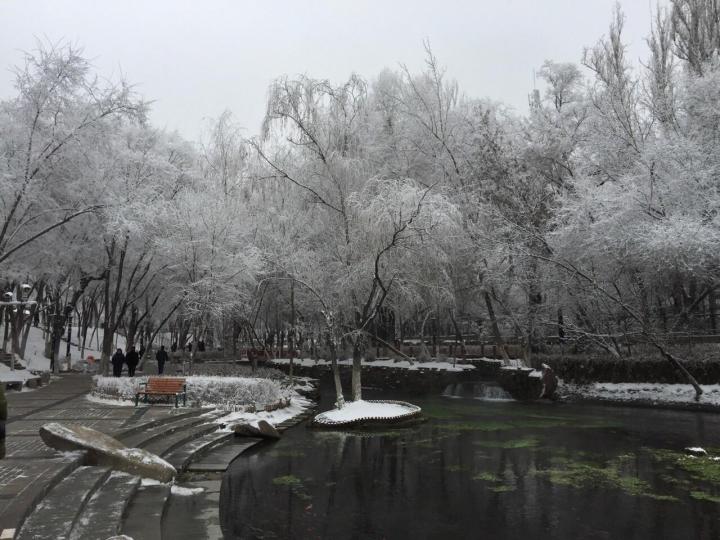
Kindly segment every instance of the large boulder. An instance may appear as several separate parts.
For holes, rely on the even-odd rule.
[[[45,443],[52,448],[62,451],[86,451],[88,464],[106,466],[123,472],[157,480],[161,482],[169,482],[176,476],[177,472],[174,467],[160,457],[145,450],[137,448],[129,448],[119,441],[103,433],[93,429],[81,426],[68,426],[57,423],[49,423],[41,427],[39,431],[41,437]]]
[[[247,423],[241,423],[233,425],[233,430],[236,435],[240,436],[255,437],[259,437],[267,439],[280,439],[281,435],[276,428],[264,420],[259,420],[257,427]]]

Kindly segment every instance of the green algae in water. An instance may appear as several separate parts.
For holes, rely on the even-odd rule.
[[[481,472],[476,474],[471,478],[474,480],[479,480],[489,482],[502,482],[502,479],[497,475],[493,473],[487,472]]]
[[[302,487],[303,484],[301,479],[299,477],[292,475],[286,475],[282,476],[276,477],[272,479],[272,483],[275,485],[294,487]]]
[[[487,421],[477,421],[455,422],[444,424],[440,424],[438,427],[443,430],[458,432],[469,431],[496,431],[509,430],[514,428],[514,426],[510,424],[497,421],[489,420]]]
[[[687,455],[681,452],[665,449],[658,449],[644,448],[643,450],[648,453],[657,461],[677,467],[688,473],[693,479],[697,480],[706,481],[715,484],[720,484],[720,461],[712,457],[696,457]]]
[[[490,490],[496,493],[502,493],[515,491],[516,487],[513,485],[503,485],[499,486],[491,487]]]
[[[653,493],[649,484],[645,481],[634,476],[622,475],[617,463],[611,463],[604,466],[592,463],[575,461],[565,458],[561,458],[553,461],[562,467],[535,471],[536,475],[544,477],[554,484],[577,488],[599,485],[609,488],[617,488],[632,496],[650,497],[656,500],[676,501],[675,496]]]
[[[503,441],[489,441],[491,440],[474,441],[473,444],[483,447],[488,448],[515,449],[530,448],[538,446],[540,442],[539,439],[532,437],[523,438]]]
[[[564,419],[557,417],[527,417],[523,418],[504,420],[470,420],[450,422],[438,425],[438,428],[445,430],[458,432],[467,431],[499,431],[514,430],[537,429],[545,429],[563,427],[574,429],[602,429],[620,427],[616,423],[599,419],[595,420],[580,422],[575,422],[569,419]]]
[[[699,491],[690,491],[690,497],[697,500],[715,503],[720,504],[720,497],[709,494],[705,492]]]
[[[491,485],[486,488],[496,493],[502,493],[515,491],[516,489],[514,478],[507,483],[501,476],[490,472],[484,471],[473,475],[472,480],[487,482]]]
[[[303,501],[308,501],[312,500],[312,496],[305,491],[302,479],[292,474],[290,475],[286,475],[273,478],[271,482],[275,485],[288,487],[294,496]]]

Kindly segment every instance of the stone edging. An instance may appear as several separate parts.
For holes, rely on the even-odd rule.
[[[366,400],[371,403],[392,404],[400,405],[412,409],[407,413],[392,417],[364,417],[352,420],[334,422],[318,420],[317,416],[308,423],[309,427],[326,428],[351,427],[382,425],[394,425],[421,418],[422,414],[421,408],[408,402],[393,400]]]

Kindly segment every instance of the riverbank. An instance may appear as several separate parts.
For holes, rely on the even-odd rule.
[[[646,408],[657,408],[705,412],[720,412],[720,384],[702,385],[703,393],[700,400],[696,401],[694,388],[688,384],[675,384],[648,382],[640,383],[615,383],[597,382],[586,384],[576,384],[561,381],[557,391],[558,398],[563,401],[581,403],[599,403],[609,405],[628,406]]]

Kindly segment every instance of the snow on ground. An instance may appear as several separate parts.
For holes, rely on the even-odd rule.
[[[573,397],[578,396],[588,399],[597,399],[628,402],[636,401],[679,404],[701,404],[720,405],[720,385],[701,385],[703,392],[699,402],[695,401],[695,390],[688,384],[640,383],[593,383],[585,385],[581,385],[566,383],[561,383],[558,389],[559,394],[564,397]]]
[[[393,403],[384,403],[365,401],[361,400],[359,401],[346,402],[342,409],[335,409],[324,412],[316,416],[315,420],[320,423],[336,423],[349,422],[369,418],[397,418],[419,410],[416,406]]]
[[[264,420],[275,426],[302,413],[308,408],[314,405],[312,401],[295,392],[291,396],[289,406],[269,412],[265,411],[260,411],[253,413],[240,411],[236,412],[232,412],[215,420],[216,423],[227,425],[225,429],[230,432],[232,424],[243,422],[257,427],[259,421]]]
[[[8,367],[3,364],[0,364],[0,382],[18,382],[22,381],[24,383],[26,380],[39,377],[35,374],[31,373],[28,369],[21,370],[21,369],[12,370]]]
[[[24,359],[28,369],[40,371],[47,371],[50,367],[50,360],[44,356],[45,348],[45,337],[42,328],[36,327],[31,327],[29,332]],[[99,360],[104,331],[103,329],[97,329],[94,336],[92,335],[93,329],[89,327],[84,356],[85,360],[90,355]],[[77,327],[73,327],[70,353],[73,363],[81,360],[81,352],[77,338]],[[65,367],[63,362],[65,357],[67,344],[65,340],[68,332],[65,332],[60,345],[60,350],[61,366]],[[122,348],[124,351],[126,344],[125,337],[116,333],[114,348]]]
[[[172,485],[171,490],[172,495],[179,496],[190,496],[198,494],[203,492],[205,488],[201,487],[189,488],[176,485]]]
[[[86,400],[93,403],[104,405],[116,406],[125,407],[135,407],[134,400],[128,399],[117,399],[103,398],[93,394],[89,394],[85,396]],[[144,406],[149,405],[142,402],[142,399],[138,406]]]
[[[461,371],[474,369],[474,366],[469,364],[455,364],[448,362],[439,361],[419,362],[418,361],[411,363],[406,360],[397,361],[390,359],[367,361],[362,362],[363,367],[388,367],[411,370],[426,369],[434,369],[459,372]],[[306,358],[302,359],[293,359],[293,364],[308,367],[318,365],[329,366],[331,362],[324,360],[315,360],[311,358]],[[289,364],[290,360],[286,358],[272,360],[271,363],[278,364]],[[348,366],[352,365],[352,359],[338,360],[338,364]]]

